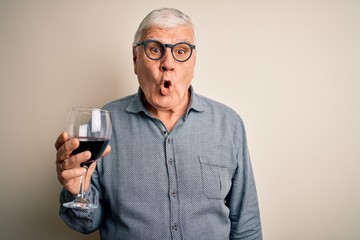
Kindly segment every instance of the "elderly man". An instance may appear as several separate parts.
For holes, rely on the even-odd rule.
[[[195,93],[191,85],[194,74],[196,54],[194,27],[189,17],[176,9],[163,8],[155,10],[148,14],[141,23],[135,35],[133,46],[134,70],[140,86],[136,94],[112,102],[103,107],[112,113],[113,131],[109,146],[99,160],[91,165],[88,176],[91,177],[91,184],[87,184],[87,196],[98,208],[88,210],[60,207],[60,216],[70,227],[79,232],[88,233],[99,230],[101,239],[178,239],[195,240],[252,239],[262,239],[262,234],[256,189],[248,151],[244,126],[240,117],[230,108]],[[80,145],[78,139],[70,139],[65,131],[58,138],[55,144],[57,151],[56,161],[58,178],[64,187],[60,197],[61,203],[70,201],[78,194],[79,178],[85,172],[79,165],[91,157],[88,151],[74,155],[70,153]]]

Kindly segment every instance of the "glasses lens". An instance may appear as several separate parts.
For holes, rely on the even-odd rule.
[[[156,60],[160,59],[163,56],[164,52],[164,46],[159,42],[155,41],[151,41],[146,44],[145,51],[146,55],[151,59]]]
[[[178,43],[180,44],[176,44],[173,49],[173,55],[176,60],[180,61],[184,61],[188,60],[188,59],[191,55],[192,50],[190,46],[188,44],[184,43]]]

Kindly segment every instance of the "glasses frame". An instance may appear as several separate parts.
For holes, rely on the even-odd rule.
[[[159,41],[150,39],[136,44],[135,47],[142,45],[144,46],[144,51],[147,57],[152,60],[160,60],[166,53],[166,49],[169,48],[171,49],[171,52],[174,59],[179,62],[185,62],[191,58],[193,51],[196,47],[195,45],[185,42],[181,42],[174,44],[164,44]],[[147,45],[153,42],[157,43],[163,46],[164,51],[162,55],[158,58],[153,58],[148,55],[146,49]],[[175,57],[174,53],[174,49],[177,45],[181,45],[179,44],[185,44],[189,46],[190,50],[190,55],[184,60],[179,60]]]

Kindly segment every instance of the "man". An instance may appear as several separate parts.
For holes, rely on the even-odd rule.
[[[140,85],[138,93],[109,103],[104,108],[112,113],[113,129],[110,145],[101,158],[90,167],[88,177],[91,175],[91,184],[87,192],[88,198],[100,207],[92,210],[82,210],[60,207],[60,216],[72,229],[85,233],[89,233],[99,229],[101,239],[180,239],[195,240],[250,239],[262,239],[260,217],[254,179],[248,152],[244,126],[240,117],[230,108],[195,93],[191,86],[196,59],[195,35],[193,26],[189,17],[177,9],[156,9],[148,14],[140,25],[134,39],[133,50],[134,70]],[[85,172],[79,165],[90,158],[89,151],[72,156],[71,152],[78,147],[79,143],[77,139],[69,139],[65,132],[60,135],[55,144],[57,151],[57,172],[59,180],[64,187],[60,197],[61,203],[73,200],[78,193],[79,185],[79,177]]]

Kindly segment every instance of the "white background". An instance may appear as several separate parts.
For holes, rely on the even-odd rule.
[[[0,239],[98,239],[98,232],[87,236],[71,231],[58,216],[58,197],[61,187],[56,178],[54,141],[60,132],[64,130],[66,118],[71,107],[76,105],[101,106],[109,101],[134,93],[138,85],[133,71],[131,49],[133,35],[142,18],[152,9],[165,6],[178,8],[191,16],[196,26],[198,37],[197,51],[198,57],[196,74],[193,84],[197,92],[224,103],[236,110],[245,121],[261,209],[264,239],[269,240],[353,240],[360,239],[360,145],[360,72],[360,2],[347,0],[302,0],[284,1],[246,0],[196,1],[190,0],[116,1],[36,0],[12,1],[0,0],[0,131],[1,135],[0,202]]]

